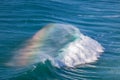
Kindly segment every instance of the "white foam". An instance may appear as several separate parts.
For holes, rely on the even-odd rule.
[[[60,55],[56,58],[58,62],[55,63],[59,66],[63,66],[63,65],[65,66],[72,67],[82,64],[84,64],[96,61],[100,55],[101,53],[102,51],[103,53],[103,48],[98,42],[94,40],[89,37],[82,35],[81,35],[79,39],[78,39],[73,42],[72,42],[63,48],[61,53],[58,54]],[[59,63],[60,61],[60,65]]]

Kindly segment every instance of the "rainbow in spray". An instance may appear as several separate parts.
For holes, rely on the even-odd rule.
[[[87,36],[83,35],[79,30],[79,29],[71,25],[67,24],[50,24],[44,27],[39,31],[29,40],[27,42],[25,46],[17,51],[16,55],[13,57],[11,61],[7,63],[8,65],[13,66],[25,66],[38,63],[39,62],[43,62],[47,60],[50,60],[53,65],[59,67],[65,66],[72,67],[76,66],[77,65],[93,62],[97,60],[100,55],[103,51],[103,47],[96,41]]]

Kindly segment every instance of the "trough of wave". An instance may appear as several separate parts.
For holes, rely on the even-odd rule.
[[[65,24],[49,24],[39,31],[29,40],[27,42],[25,46],[19,50],[17,52],[10,62],[8,63],[7,64],[11,66],[25,66],[33,64],[40,62],[43,62],[47,60],[50,60],[53,65],[59,67],[65,66],[69,67],[73,67],[77,65],[88,63],[96,61],[99,56],[100,56],[101,52],[103,52],[103,47],[96,41],[87,36],[83,35],[79,30],[79,29],[71,25]]]

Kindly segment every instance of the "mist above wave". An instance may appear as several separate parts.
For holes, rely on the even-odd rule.
[[[77,27],[67,24],[49,24],[35,34],[31,39],[27,41],[26,45],[17,51],[17,52],[10,62],[6,63],[9,65],[16,66],[24,66],[37,63],[39,62],[43,62],[47,60],[50,60],[53,65],[59,67],[67,66],[68,67],[73,67],[82,64],[93,62],[97,60],[101,53],[102,51],[103,53],[103,47],[95,40],[94,40],[91,38],[82,34]]]

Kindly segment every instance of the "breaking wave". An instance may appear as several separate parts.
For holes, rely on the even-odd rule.
[[[26,45],[22,48],[20,50],[16,51],[16,55],[13,57],[11,61],[7,63],[7,65],[16,66],[25,66],[37,63],[42,62],[44,63],[46,60],[50,60],[53,65],[57,67],[64,67],[62,66],[73,67],[82,64],[84,64],[96,61],[100,55],[103,51],[103,47],[95,40],[89,37],[82,34],[79,30],[79,29],[71,25],[67,24],[49,24],[35,34],[31,39],[27,41]]]

